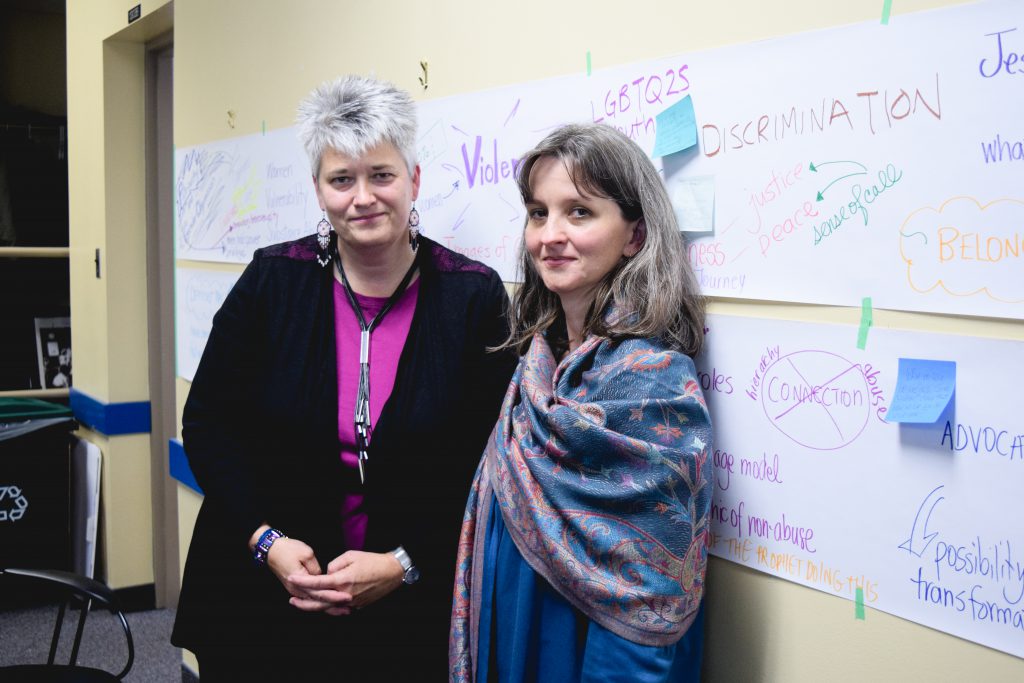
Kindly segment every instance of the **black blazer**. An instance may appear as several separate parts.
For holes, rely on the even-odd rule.
[[[258,250],[219,310],[190,391],[183,415],[183,441],[193,472],[205,495],[189,550],[172,642],[199,652],[205,645],[234,644],[251,646],[322,643],[368,656],[364,649],[385,640],[398,658],[406,644],[430,654],[430,670],[447,662],[447,640],[457,542],[468,489],[516,362],[513,354],[486,352],[507,336],[507,295],[497,272],[422,237],[419,251],[420,286],[412,325],[400,359],[394,388],[373,430],[365,487],[339,461],[333,271],[315,262],[315,236]],[[322,566],[346,550],[340,541],[338,509],[345,492],[364,491],[369,519],[365,550],[383,552],[404,545],[423,578],[347,618],[303,613],[287,605],[288,594],[267,569],[254,567],[246,542],[263,521],[312,546]]]

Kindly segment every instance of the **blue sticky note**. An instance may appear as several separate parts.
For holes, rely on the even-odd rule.
[[[888,422],[913,423],[934,423],[940,417],[953,396],[956,382],[956,363],[951,361],[899,358],[897,382],[892,401],[885,417]]]
[[[656,116],[656,139],[652,157],[661,157],[684,150],[697,144],[697,129],[692,99],[688,95]]]

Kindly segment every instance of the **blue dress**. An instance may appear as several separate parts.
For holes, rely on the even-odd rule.
[[[635,644],[613,633],[580,613],[523,559],[506,528],[495,498],[486,536],[477,661],[477,681],[497,681],[501,683],[612,683],[677,683],[699,681],[703,639],[703,605],[690,629],[676,645],[661,647]]]

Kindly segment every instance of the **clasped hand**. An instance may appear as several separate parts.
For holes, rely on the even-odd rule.
[[[354,609],[366,607],[402,585],[403,572],[400,563],[391,553],[377,553],[358,551],[347,551],[330,562],[324,574],[311,548],[298,539],[282,538],[275,542],[268,553],[267,564],[291,596],[289,601],[292,606],[304,611],[322,611],[333,616],[347,615]]]

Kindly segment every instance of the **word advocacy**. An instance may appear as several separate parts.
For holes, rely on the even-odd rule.
[[[942,434],[941,446],[948,446],[951,451],[961,451],[972,450],[976,454],[984,453],[991,454],[996,454],[1011,461],[1019,459],[1024,463],[1024,434],[1013,434],[1004,429],[995,428],[990,426],[979,426],[960,423],[956,424],[947,420]]]

